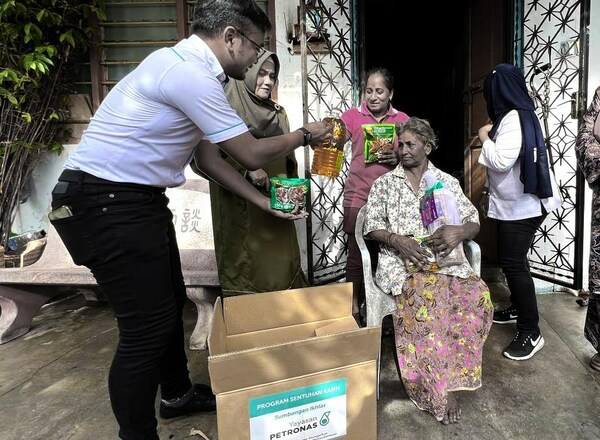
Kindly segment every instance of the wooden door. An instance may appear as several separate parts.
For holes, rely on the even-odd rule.
[[[481,146],[477,134],[480,127],[488,122],[488,118],[485,101],[483,97],[483,82],[486,76],[495,65],[507,61],[508,54],[507,45],[507,20],[508,10],[505,0],[470,0],[466,22],[468,39],[466,75],[466,87],[464,92],[466,141],[464,153],[465,163],[465,192],[472,202],[478,207],[481,200],[481,193],[486,181],[486,169],[478,163],[478,158],[481,151]],[[480,215],[481,225],[480,233],[476,238],[482,249],[483,262],[496,263],[496,226],[494,220],[487,219]]]

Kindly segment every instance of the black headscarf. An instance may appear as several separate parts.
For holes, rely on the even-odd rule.
[[[522,144],[519,156],[521,167],[520,179],[524,186],[524,193],[534,194],[540,198],[547,198],[552,196],[552,191],[547,149],[539,120],[535,113],[535,105],[527,90],[525,79],[520,68],[510,64],[499,64],[490,73],[484,81],[484,97],[486,101],[488,115],[492,121],[493,127],[489,134],[490,138],[494,137],[502,119],[509,111],[514,110],[518,111],[522,134]]]

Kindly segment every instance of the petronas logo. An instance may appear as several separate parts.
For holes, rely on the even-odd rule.
[[[321,426],[325,426],[329,424],[330,419],[329,418],[330,411],[327,411],[322,415],[320,420],[319,423]]]

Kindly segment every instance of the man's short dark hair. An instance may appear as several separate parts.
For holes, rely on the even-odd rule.
[[[193,21],[191,27],[192,32],[207,37],[216,37],[226,26],[233,26],[243,31],[248,30],[248,25],[253,25],[265,32],[271,30],[271,24],[269,18],[261,8],[256,4],[254,0],[198,0],[194,6]]]

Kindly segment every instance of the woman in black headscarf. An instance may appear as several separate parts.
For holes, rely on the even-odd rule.
[[[539,120],[535,112],[535,105],[527,90],[524,76],[520,68],[510,64],[499,64],[489,74],[484,81],[484,97],[486,101],[488,115],[492,122],[478,129],[483,148],[478,162],[487,167],[489,200],[488,217],[497,220],[498,261],[505,275],[510,292],[511,307],[494,312],[494,322],[499,324],[516,323],[517,331],[516,336],[503,352],[504,356],[514,360],[527,360],[543,347],[544,341],[538,325],[539,319],[534,282],[530,273],[527,258],[535,233],[549,212],[561,206],[562,201],[550,165],[547,149]]]
[[[309,286],[302,268],[299,247],[294,223],[274,216],[211,181],[210,190],[214,239],[220,285],[225,296],[289,289]],[[284,108],[270,98],[278,77],[280,64],[276,54],[265,50],[247,73],[244,81],[230,80],[224,88],[231,105],[248,126],[252,134],[258,138],[275,136],[289,132],[289,122]],[[254,171],[246,170],[231,158],[226,159],[256,187],[268,194],[271,177],[297,177],[297,164],[294,153],[268,164],[262,169]]]

